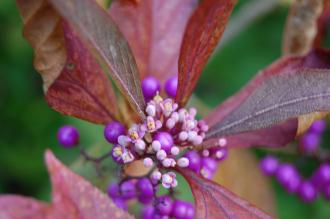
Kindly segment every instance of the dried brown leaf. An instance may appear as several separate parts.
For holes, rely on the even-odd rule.
[[[274,216],[275,214],[274,198],[272,189],[270,183],[269,179],[262,175],[258,167],[258,162],[253,154],[249,150],[245,149],[232,149],[228,151],[230,156],[229,156],[223,161],[221,163],[213,179],[217,183],[223,186],[266,212]]]

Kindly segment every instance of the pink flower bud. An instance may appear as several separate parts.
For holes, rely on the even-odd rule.
[[[186,141],[188,138],[188,133],[184,131],[183,131],[179,133],[179,140],[182,141]]]
[[[179,154],[180,153],[180,149],[178,147],[174,146],[171,148],[171,154],[175,156]]]
[[[179,167],[185,168],[186,167],[189,165],[189,159],[185,157],[181,157],[183,158],[178,159],[177,163]]]
[[[166,126],[168,129],[172,129],[175,125],[176,122],[171,118],[169,118],[166,122]]]
[[[166,152],[163,150],[159,150],[156,155],[157,159],[161,161],[165,159],[167,156]]]
[[[151,158],[147,157],[148,158],[144,158],[143,163],[145,167],[149,168],[153,166],[153,160]]]
[[[224,138],[220,138],[218,141],[220,147],[223,147],[227,145],[227,139]]]
[[[159,141],[156,140],[152,142],[152,147],[155,152],[159,151],[161,149],[161,145]]]

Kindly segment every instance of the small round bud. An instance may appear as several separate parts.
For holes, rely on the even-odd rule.
[[[320,134],[312,133],[306,133],[300,140],[300,146],[305,153],[313,153],[317,151],[319,147],[321,138],[319,135]]]
[[[225,159],[226,158],[228,154],[228,150],[226,148],[222,148],[218,150],[215,152],[215,157],[217,161],[221,161]]]
[[[127,211],[127,207],[128,208],[126,203],[125,200],[124,200],[121,198],[114,198],[113,201],[117,207],[126,211]]]
[[[188,138],[188,133],[184,131],[183,131],[179,133],[179,140],[182,141],[186,141]]]
[[[109,184],[107,191],[107,192],[110,198],[111,197],[112,199],[116,198],[119,198],[120,196],[120,191],[118,183],[113,183]]]
[[[140,139],[137,139],[135,145],[135,149],[138,150],[142,151],[143,150],[146,148],[146,145],[144,141]]]
[[[171,114],[171,118],[176,122],[180,121],[179,120],[179,116],[178,112],[174,112]]]
[[[128,180],[120,184],[120,191],[122,198],[126,199],[130,199],[136,197],[136,189],[135,184],[136,184],[134,180]]]
[[[204,157],[208,157],[210,155],[210,151],[208,149],[204,149],[202,152],[202,154]]]
[[[165,159],[167,157],[167,153],[163,150],[159,150],[156,155],[157,159],[161,161]]]
[[[174,145],[171,149],[171,154],[175,156],[179,154],[180,152],[180,151],[179,147],[175,146]]]
[[[141,218],[146,219],[154,219],[155,211],[155,209],[153,205],[147,205],[143,207],[141,214]]]
[[[71,148],[78,145],[79,143],[79,133],[77,129],[73,126],[67,125],[62,127],[58,130],[57,137],[57,138],[60,144],[64,146],[66,148]]]
[[[190,141],[194,141],[197,136],[197,132],[193,131],[189,131],[188,134],[188,140]]]
[[[167,152],[168,154],[170,151],[171,147],[172,147],[174,142],[173,138],[171,134],[167,132],[159,132],[154,136],[154,140],[156,140],[160,142],[161,146],[161,148]]]
[[[188,158],[189,162],[189,164],[188,168],[196,172],[200,172],[199,171],[201,167],[201,159],[199,154],[195,151],[191,150],[192,151],[188,151],[184,156],[184,157]]]
[[[146,109],[146,113],[150,116],[154,117],[156,114],[156,107],[153,105],[149,104]]]
[[[111,122],[105,126],[104,132],[104,136],[108,142],[112,143],[113,144],[117,144],[118,142],[118,137],[125,134],[125,127],[119,122]]]
[[[168,129],[172,129],[175,125],[176,123],[174,119],[170,118],[166,121],[166,126]]]
[[[265,175],[270,176],[274,175],[276,172],[278,168],[279,164],[278,160],[274,157],[270,155],[269,155],[262,159],[262,161],[260,163],[260,168]]]
[[[310,202],[314,201],[317,197],[317,191],[313,184],[307,181],[305,181],[300,184],[298,192],[300,197],[302,201],[306,202]]]
[[[172,166],[172,160],[170,158],[166,158],[162,161],[162,165],[167,168]]]
[[[161,149],[161,145],[159,141],[156,140],[152,142],[152,147],[155,152],[159,151]]]
[[[172,206],[173,204],[172,200],[169,196],[165,195],[160,197],[159,197],[156,202],[157,203],[155,207],[156,207],[158,213],[163,216],[169,216],[172,210]]]
[[[143,178],[139,179],[136,185],[138,194],[138,198],[141,203],[146,204],[150,203],[152,200],[154,194],[154,190],[153,186],[151,182],[148,178]]]
[[[276,173],[276,177],[277,179],[280,183],[286,190],[289,193],[294,193],[298,190],[300,183],[300,177],[296,169],[293,165],[286,163],[279,165],[277,172]]]
[[[174,76],[170,78],[166,81],[165,86],[165,90],[167,94],[169,97],[173,97],[173,99],[176,95],[177,90],[178,80],[177,76]]]
[[[178,166],[184,168],[189,166],[189,159],[185,157],[181,157],[183,158],[179,158],[177,162]]]
[[[145,167],[149,168],[153,166],[153,160],[151,158],[147,157],[148,158],[144,158],[143,163]]]
[[[157,94],[157,93],[160,89],[160,83],[155,77],[149,76],[145,78],[144,79],[141,84],[142,88],[143,96],[144,94],[145,99],[149,100]]]
[[[151,175],[152,176],[150,176],[152,181],[155,183],[157,183],[162,177],[162,175],[160,171],[155,170]]]
[[[199,145],[203,142],[203,138],[201,136],[197,135],[194,140],[193,143],[195,145]]]
[[[227,145],[227,139],[225,138],[220,138],[218,142],[220,147],[223,147]]]

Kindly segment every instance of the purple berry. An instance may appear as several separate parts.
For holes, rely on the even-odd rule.
[[[120,191],[118,183],[111,183],[108,187],[107,192],[110,198],[111,197],[113,199],[121,197],[120,196]]]
[[[312,132],[316,134],[321,134],[325,131],[326,127],[326,122],[322,120],[317,120],[319,121],[315,121],[311,126],[308,131],[311,132]]]
[[[106,126],[104,130],[104,135],[107,141],[113,144],[117,144],[118,142],[118,137],[125,134],[125,127],[119,122],[112,122],[107,125]]]
[[[79,134],[78,130],[74,127],[69,125],[68,125],[61,127],[58,131],[57,136],[59,143],[65,147],[66,148],[70,148],[78,145],[79,143]]]
[[[317,191],[315,187],[311,182],[305,181],[306,182],[302,182],[299,187],[299,195],[302,201],[306,202],[310,202],[314,201],[317,197]]]
[[[153,206],[151,205],[146,205],[148,206],[144,206],[142,210],[141,217],[141,218],[146,219],[154,219],[155,210]]]
[[[159,132],[155,135],[154,140],[155,140],[159,141],[161,145],[161,149],[165,150],[168,153],[170,153],[172,147],[174,143],[173,138],[171,134],[167,132]]]
[[[173,205],[172,211],[171,215],[176,218],[179,219],[184,219],[186,215],[187,211],[187,207],[186,202],[180,200],[176,200]]]
[[[162,196],[161,195],[158,199],[157,197],[157,202],[156,207],[157,213],[163,216],[170,215],[171,211],[172,211],[172,207],[173,203],[170,197],[166,195]]]
[[[308,153],[312,153],[316,151],[317,151],[318,148],[320,144],[320,136],[318,134],[312,133],[306,133],[302,138],[300,142],[300,144],[304,152]]]
[[[296,169],[293,165],[287,163],[283,163],[285,164],[280,165],[276,173],[276,177],[280,184],[290,193],[295,193],[299,187],[300,183],[300,177]]]
[[[150,180],[147,178],[142,178],[140,179],[139,179],[136,185],[137,190],[138,194],[138,198],[141,203],[146,204],[150,203],[152,201],[154,193],[154,189],[152,184]]]
[[[260,163],[260,168],[265,175],[270,176],[274,175],[276,172],[278,168],[279,164],[278,160],[274,157],[269,155],[262,159],[262,161]]]
[[[212,158],[208,157],[204,157],[203,159],[202,157],[202,164],[203,168],[206,168],[213,172],[215,172],[217,170],[218,164],[216,160]]]
[[[202,164],[201,162],[201,158],[199,154],[195,151],[191,150],[189,151],[183,156],[189,159],[189,163],[188,168],[196,172],[199,172]]]
[[[143,94],[146,100],[149,100],[154,97],[157,93],[157,91],[160,91],[160,83],[155,77],[149,76],[142,81],[142,88]]]
[[[193,204],[189,203],[185,204],[187,205],[187,209],[185,218],[183,219],[194,219],[195,210]]]
[[[120,184],[120,191],[122,198],[126,199],[130,199],[136,197],[136,191],[135,184],[135,180],[128,180]]]
[[[121,198],[116,198],[114,199],[113,200],[113,201],[116,205],[117,207],[123,209],[123,210],[127,210],[127,205],[123,199]]]
[[[313,184],[317,186],[317,188],[321,189],[323,185],[329,184],[330,182],[330,165],[326,163],[324,163],[320,165],[318,169],[313,176],[312,179]]]
[[[322,193],[325,199],[329,201],[330,201],[330,184],[326,184],[326,186],[325,184],[322,190]]]
[[[176,95],[178,83],[178,78],[177,76],[173,76],[171,77],[166,81],[165,86],[165,90],[167,94],[169,97],[173,97],[173,99]]]

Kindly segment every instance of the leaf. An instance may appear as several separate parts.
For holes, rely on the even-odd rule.
[[[274,196],[270,182],[269,178],[263,175],[259,169],[258,162],[254,155],[247,149],[238,148],[240,149],[229,149],[229,156],[219,165],[218,169],[213,178],[213,181],[223,186],[249,202],[255,205],[262,210],[271,214],[271,215],[275,215],[275,209]]]
[[[202,219],[212,219],[225,218],[232,219],[236,218],[245,219],[253,219],[260,218],[267,219],[272,217],[268,215],[234,194],[228,190],[217,184],[209,180],[202,178],[195,173],[191,171],[187,170],[180,170],[180,172],[188,182],[191,188],[193,194],[195,198],[195,218]]]
[[[0,214],[1,218],[19,219],[24,218],[44,218],[48,219],[67,218],[71,219],[86,218],[94,218],[101,219],[114,218],[119,219],[134,218],[116,206],[107,196],[81,177],[72,172],[55,158],[51,151],[47,151],[45,157],[49,173],[50,173],[53,190],[53,199],[52,204],[48,205],[34,200],[18,196],[0,196]]]
[[[146,0],[135,2],[130,2],[121,0],[113,2],[110,9],[110,13],[113,19],[128,41],[132,49],[134,55],[136,59],[140,74],[141,80],[147,75],[152,75],[159,79],[163,84],[170,76],[177,75],[178,69],[178,62],[181,43],[186,25],[190,15],[197,4],[198,0],[169,0],[165,1],[161,0]]]
[[[297,117],[299,115],[315,111],[328,110],[321,107],[319,101],[323,98],[313,98],[301,102],[299,98],[310,96],[313,93],[327,91],[325,81],[318,81],[330,78],[327,70],[330,66],[330,55],[328,51],[320,50],[314,50],[306,56],[294,57],[285,57],[279,60],[262,71],[244,88],[237,94],[218,107],[205,119],[211,127],[207,134],[207,138],[212,138],[224,135],[231,135],[268,127],[284,121],[288,119]],[[284,89],[291,92],[287,95],[283,94]],[[296,105],[290,102],[290,101],[298,101]],[[292,131],[283,133],[292,135]],[[281,128],[283,124],[279,124],[277,128]],[[304,108],[306,103],[309,107]],[[288,136],[282,135],[285,139]],[[298,105],[302,109],[297,109]],[[289,121],[284,124],[288,125]],[[316,86],[313,82],[318,84]],[[277,142],[283,140],[279,139]]]
[[[105,124],[113,120],[119,120],[119,113],[115,94],[108,79],[99,65],[81,41],[68,24],[64,22],[63,27],[65,37],[67,56],[66,64],[59,77],[55,80],[46,93],[46,99],[49,105],[54,109],[64,114],[77,117],[92,122]]]
[[[181,48],[179,60],[179,74],[178,89],[176,99],[181,105],[185,105],[193,91],[197,83],[199,77],[207,61],[217,44],[224,30],[236,2],[236,0],[204,0],[199,5],[191,17],[186,28]]]
[[[59,75],[65,64],[66,60],[66,55],[64,39],[61,24],[61,19],[57,13],[46,0],[16,0],[18,8],[22,17],[24,25],[23,30],[24,37],[26,38],[33,48],[35,52],[34,63],[35,68],[42,76],[44,84],[44,91],[46,92],[49,87]]]
[[[266,81],[234,112],[227,117],[219,124],[210,129],[207,135],[209,137],[213,135],[229,135],[252,130],[256,130],[270,126],[301,115],[317,111],[330,111],[330,90],[329,86],[330,80],[330,71],[328,70],[302,69],[297,72],[291,72],[291,75],[274,76]]]
[[[42,219],[49,218],[48,215],[50,210],[50,206],[48,204],[34,200],[34,199],[22,197],[17,195],[3,195],[1,196],[0,197],[0,218],[3,219],[27,219],[31,218],[36,219]]]
[[[323,5],[323,0],[300,0],[296,1],[293,1],[289,14],[286,21],[286,25],[284,33],[283,48],[283,54],[292,54],[301,55],[305,54],[309,52],[313,45],[314,40],[317,33],[317,21],[322,11]]]
[[[141,118],[145,118],[144,110],[145,106],[145,102],[142,93],[138,70],[133,55],[127,42],[114,23],[109,14],[104,10],[93,0],[49,0],[60,15],[61,14],[77,31],[78,35],[84,39],[88,46],[88,47],[94,54],[102,65],[112,77],[121,92],[130,103],[134,110],[138,113]]]

